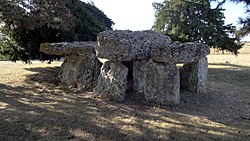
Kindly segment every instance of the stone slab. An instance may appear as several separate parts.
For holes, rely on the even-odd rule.
[[[65,56],[65,59],[60,69],[59,76],[59,78],[62,84],[68,87],[73,87],[79,89],[79,90],[92,91],[93,89],[96,85],[97,78],[98,78],[101,66],[101,64],[97,58],[96,57],[94,53],[87,55],[73,55]]]
[[[118,101],[122,101],[125,99],[127,87],[127,81],[128,69],[120,62],[114,62],[108,61],[104,63],[101,69],[100,76],[99,74],[97,85],[94,89],[94,92],[98,95],[104,98],[111,100]]]
[[[144,94],[147,101],[162,105],[175,105],[180,103],[180,81],[179,70],[175,65],[164,63],[159,63],[155,62],[151,59],[147,64],[146,68],[145,81]]]
[[[173,63],[171,64],[178,63],[189,63],[197,61],[207,56],[210,52],[210,50],[208,46],[204,44],[192,42],[182,43],[178,42],[174,42],[173,44],[159,48],[153,48],[151,52],[152,58],[154,61],[168,63]]]
[[[114,61],[128,61],[140,59],[149,59],[151,56],[151,50],[152,48],[156,48],[164,46],[167,46],[171,41],[170,37],[166,36],[154,31],[149,30],[145,31],[139,31],[119,30],[110,30],[99,33],[97,39],[96,53],[98,58],[109,59],[107,60]]]
[[[59,55],[76,54],[82,54],[95,53],[95,51],[94,49],[96,45],[96,42],[92,42],[90,41],[88,42],[69,42],[51,43],[42,43],[40,46],[40,52],[42,52],[51,55]]]
[[[145,73],[146,67],[148,60],[137,60],[133,61],[133,84],[134,94],[139,96],[144,95],[145,78]]]
[[[200,60],[196,62],[185,64],[184,64],[183,68],[180,69],[181,83],[181,90],[190,91],[190,92],[199,93],[205,93],[206,91],[206,87],[208,68],[208,62],[207,57],[205,57]]]

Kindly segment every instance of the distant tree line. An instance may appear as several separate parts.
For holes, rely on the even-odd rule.
[[[20,60],[27,62],[33,59],[48,60],[52,60],[58,56],[49,56],[45,54],[39,52],[39,47],[41,43],[46,42],[78,41],[88,41],[90,40],[95,41],[98,33],[105,30],[112,29],[113,21],[109,18],[93,4],[83,2],[79,0],[7,0],[0,0],[0,32],[7,36],[8,40],[0,40],[0,54],[4,56],[13,61]]]

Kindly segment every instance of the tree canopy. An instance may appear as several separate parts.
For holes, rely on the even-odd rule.
[[[154,3],[153,5],[156,10],[155,17],[155,22],[153,28],[155,30],[163,33],[169,36],[174,40],[178,40],[182,42],[193,41],[197,41],[205,43],[214,48],[218,48],[224,50],[228,50],[236,54],[239,52],[237,50],[242,47],[235,36],[236,27],[229,25],[225,25],[224,19],[224,15],[222,7],[225,1],[219,2],[216,8],[211,8],[210,1],[208,0],[164,0],[164,3]]]
[[[98,33],[108,29],[112,29],[113,22],[101,11],[93,4],[83,2],[79,0],[63,0],[65,1],[57,0],[0,0],[0,31],[8,37],[8,40],[0,40],[0,54],[7,56],[11,60],[22,60],[27,62],[32,59],[51,60],[56,56],[49,56],[39,52],[39,47],[41,43],[46,42],[78,41],[95,41]]]
[[[237,3],[238,3],[242,2],[246,4],[245,9],[246,7],[246,13],[249,14],[245,17],[241,17],[239,18],[239,22],[242,26],[240,30],[239,29],[238,34],[241,38],[242,37],[246,36],[250,34],[250,0],[230,0]]]

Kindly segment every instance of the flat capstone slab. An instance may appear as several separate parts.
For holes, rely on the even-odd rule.
[[[179,63],[188,63],[195,62],[205,57],[210,53],[210,49],[209,46],[206,45],[201,43],[189,42],[185,43],[175,42],[167,46],[163,46],[159,48],[153,48],[151,52],[152,58],[154,61],[158,62],[174,64]]]
[[[158,48],[164,46],[168,46],[171,42],[171,38],[162,34],[151,30],[141,31],[118,30],[109,30],[99,33],[97,39],[96,54],[98,58],[102,58],[106,59],[110,61],[130,61],[134,60],[147,59],[151,58],[151,49],[154,48]]]
[[[40,46],[40,52],[47,53],[45,54],[52,55],[61,55],[74,54],[78,54],[95,53],[95,49],[94,49],[96,45],[96,42],[88,41],[90,42],[69,42],[51,43],[42,43]]]

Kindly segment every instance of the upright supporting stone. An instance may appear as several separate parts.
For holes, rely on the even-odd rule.
[[[206,91],[207,72],[208,65],[208,61],[206,57],[196,62],[191,63],[187,64],[184,64],[183,68],[180,69],[181,77],[181,88],[182,90],[186,90],[191,92],[200,93],[205,93]]]
[[[127,87],[127,81],[128,69],[120,62],[114,62],[108,61],[103,64],[98,80],[97,86],[94,88],[94,92],[104,98],[106,98],[110,100],[118,101],[122,101],[125,99]]]
[[[97,58],[95,54],[95,49],[93,48],[97,45],[96,44],[95,42],[63,42],[59,43],[45,43],[41,44],[40,49],[40,51],[50,55],[64,55],[65,59],[61,67],[60,73],[59,74],[59,78],[62,84],[63,84],[68,87],[73,87],[82,90],[92,91],[93,89],[96,85],[96,81],[99,75],[101,64]]]
[[[100,63],[96,57],[94,53],[90,53],[87,55],[72,55],[74,54],[65,57],[65,59],[60,69],[59,76],[60,82],[69,87],[74,87],[83,90],[92,91],[95,86],[96,86],[96,82],[99,75],[100,69],[101,64]]]
[[[133,89],[135,94],[139,96],[143,95],[144,91],[145,79],[145,73],[146,65],[148,61],[146,60],[137,60],[133,61]]]
[[[147,101],[159,104],[166,105],[175,105],[179,103],[180,101],[180,81],[179,72],[178,68],[174,65],[172,64],[162,63],[158,63],[151,60],[147,63],[146,67],[145,84],[144,90],[145,98]]]

